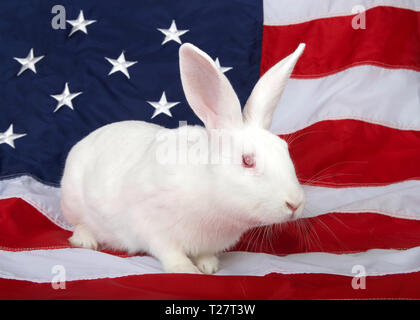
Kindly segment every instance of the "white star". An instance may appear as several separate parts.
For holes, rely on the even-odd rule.
[[[6,143],[12,147],[13,148],[15,148],[14,141],[14,140],[22,137],[26,135],[27,134],[17,134],[13,133],[13,124],[11,124],[8,129],[5,132],[1,133],[0,131],[0,144]]]
[[[66,105],[72,109],[73,110],[74,110],[72,102],[72,98],[73,99],[79,95],[83,93],[82,92],[72,93],[71,94],[68,87],[68,83],[66,81],[65,86],[65,87],[63,91],[60,95],[51,95],[51,97],[52,97],[58,101],[58,103],[56,109],[53,111],[55,112],[59,110],[62,106]]]
[[[31,48],[29,53],[27,57],[25,58],[18,58],[14,57],[14,59],[20,63],[22,65],[20,70],[17,75],[18,76],[24,72],[25,70],[29,69],[36,73],[36,69],[35,64],[45,57],[43,56],[34,57],[33,48]]]
[[[122,72],[130,80],[130,76],[128,72],[127,68],[130,67],[138,62],[139,61],[127,61],[125,60],[124,51],[123,51],[117,60],[105,57],[105,59],[113,65],[112,69],[111,70],[108,75],[110,75],[118,71]]]
[[[154,102],[146,101],[151,105],[155,108],[155,109],[154,113],[151,118],[153,119],[153,118],[162,113],[163,113],[171,117],[172,117],[172,115],[170,111],[170,107],[171,108],[180,103],[181,102],[168,102],[166,96],[165,91],[164,91],[161,97],[159,102]]]
[[[77,19],[75,20],[66,20],[68,23],[72,25],[72,29],[69,35],[69,37],[73,34],[78,31],[81,31],[85,33],[86,34],[88,33],[86,27],[87,26],[91,24],[96,22],[96,20],[85,20],[84,15],[82,10],[81,10]]]
[[[223,73],[224,73],[232,69],[232,67],[223,67],[221,66],[218,58],[216,58],[215,61],[216,67]]]
[[[177,26],[176,25],[175,20],[173,20],[169,29],[162,29],[158,28],[157,30],[158,30],[164,34],[165,36],[164,41],[163,39],[162,45],[170,41],[175,41],[180,44],[182,43],[180,37],[181,36],[190,30],[177,30]]]

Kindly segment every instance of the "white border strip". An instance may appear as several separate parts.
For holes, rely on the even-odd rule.
[[[420,94],[419,90],[420,72],[403,69],[389,69],[368,65],[353,67],[326,77],[311,79],[289,79],[280,102],[274,113],[271,131],[277,134],[283,134],[295,132],[322,120],[354,119],[402,130],[420,130]]]
[[[283,257],[261,253],[235,252],[229,252],[221,254],[221,268],[217,275],[262,276],[272,273],[293,274],[329,274],[349,276],[355,276],[352,272],[352,268],[356,265],[360,265],[365,268],[367,276],[380,276],[385,275],[416,272],[420,271],[420,246],[405,251],[376,249],[354,254],[335,254],[318,252],[294,254]],[[55,250],[41,250],[17,252],[0,251],[0,278],[23,280],[40,283],[50,283],[57,274],[54,266],[62,266],[65,270],[66,281],[84,280],[120,277],[134,275],[155,274],[163,272],[160,263],[155,259],[147,256],[123,258],[87,249],[57,249]]]
[[[300,23],[316,19],[350,15],[355,14],[351,11],[354,7],[362,5],[366,10],[380,6],[389,6],[417,11],[420,11],[420,3],[416,0],[324,0],[320,1],[306,0],[264,0],[263,4],[264,8],[264,25],[287,25]]]
[[[60,197],[61,193],[60,188],[45,185],[29,176],[20,176],[18,177],[0,180],[0,199],[17,198],[23,199],[34,207],[55,224],[66,230],[73,230],[72,225],[67,222],[61,214],[60,205]]]
[[[371,212],[378,213],[393,217],[409,219],[420,220],[420,180],[408,180],[398,183],[390,184],[385,186],[365,187],[355,187],[337,188],[310,186],[304,185],[307,201],[305,213],[305,217],[312,217],[333,212],[348,213]],[[61,214],[60,205],[60,189],[55,187],[46,186],[33,178],[28,176],[23,176],[5,180],[0,180],[0,199],[4,199],[16,197],[24,200],[33,206],[51,221],[62,228],[71,231],[74,227],[67,222]]]

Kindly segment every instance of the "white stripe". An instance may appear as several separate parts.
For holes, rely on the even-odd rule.
[[[264,25],[283,25],[294,24],[317,19],[330,17],[351,15],[355,13],[351,10],[357,6],[362,5],[365,10],[380,6],[390,6],[398,8],[408,9],[417,11],[420,10],[420,4],[418,0],[324,0],[320,1],[306,0],[264,0]]]
[[[339,73],[320,78],[312,79],[289,79],[280,102],[274,113],[271,131],[277,134],[291,133],[323,120],[354,119],[403,130],[420,130],[420,72],[403,69],[389,69],[368,65],[352,67]]]
[[[398,183],[391,184],[384,186],[335,188],[311,186],[304,185],[305,193],[307,198],[306,211],[305,217],[311,217],[333,212],[351,213],[366,212],[371,212],[380,213],[389,216],[400,218],[420,220],[420,180],[409,180]],[[32,205],[54,223],[59,226],[67,230],[73,230],[72,225],[67,222],[61,214],[60,205],[60,189],[54,187],[46,186],[34,179],[28,176],[22,176],[12,179],[4,180],[0,180],[0,199],[13,198],[11,197],[21,198]]]
[[[364,187],[332,188],[309,186],[304,186],[305,191],[307,198],[307,203],[305,213],[306,217],[318,216],[323,214],[335,212],[346,213],[354,213],[367,212],[378,213],[399,218],[420,220],[420,181],[416,180],[409,180],[403,182],[391,184],[386,186]]]
[[[293,254],[283,257],[261,253],[237,252],[228,252],[221,255],[221,268],[217,275],[262,276],[272,273],[295,274],[309,273],[354,276],[351,269],[356,265],[361,265],[365,268],[367,276],[375,276],[415,272],[420,271],[420,246],[405,251],[376,249],[354,254],[334,254],[321,252]],[[87,249],[60,249],[56,250],[42,250],[15,252],[0,251],[0,278],[23,280],[41,283],[49,283],[57,274],[52,267],[57,266],[64,266],[66,281],[108,278],[112,278],[133,275],[154,274],[163,272],[160,263],[155,259],[148,256],[123,258]]]

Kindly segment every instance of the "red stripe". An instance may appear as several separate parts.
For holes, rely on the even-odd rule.
[[[56,225],[25,201],[19,198],[8,199],[0,200],[0,250],[13,251],[71,248],[68,239],[73,233],[63,229]],[[102,251],[124,257],[130,255],[120,252],[112,252],[106,250]]]
[[[322,299],[375,299],[379,298],[420,299],[420,272],[415,273],[391,275],[385,276],[374,276],[366,278],[366,289],[353,289],[351,285],[352,277],[322,274],[298,274],[294,275],[272,274],[263,277],[247,276],[216,276],[177,274],[169,274],[132,276],[110,279],[84,280],[67,282],[66,289],[54,290],[48,282],[41,284],[23,281],[0,279],[0,299],[180,299]]]
[[[277,62],[295,50],[300,41],[306,43],[306,49],[293,71],[293,76],[306,78],[323,76],[337,72],[355,65],[370,64],[390,68],[406,68],[420,71],[420,12],[392,7],[376,7],[366,11],[366,29],[353,30],[352,19],[356,15],[318,19],[298,24],[282,26],[264,26],[262,47],[261,70],[261,75]]]
[[[272,233],[254,230],[244,235],[241,241],[233,250],[260,252],[283,255],[292,253],[321,251],[335,253],[344,253],[364,251],[372,248],[393,249],[405,249],[420,246],[420,221],[394,218],[374,213],[344,214],[336,213],[308,219],[282,226],[275,226]],[[17,251],[23,250],[65,248],[70,247],[67,239],[72,233],[62,229],[51,222],[30,205],[20,199],[0,200],[0,242],[2,250]],[[121,256],[128,256],[124,253],[118,253],[106,251]]]
[[[301,182],[312,185],[336,187],[347,186],[383,185],[407,180],[420,178],[420,131],[399,130],[355,120],[332,120],[320,122],[290,135],[280,136],[290,142],[289,146],[291,155],[296,167],[296,171]]]
[[[365,251],[373,248],[382,249],[407,249],[420,245],[420,221],[400,219],[372,213],[357,213],[351,214],[335,213],[298,221],[282,226],[276,226],[272,228],[264,228],[254,230],[244,235],[239,244],[232,250],[243,251],[262,252],[281,255],[304,252],[352,253]]]
[[[71,232],[64,230],[53,223],[29,204],[21,199],[15,198],[0,200],[0,249],[5,250],[14,250],[18,249],[22,250],[41,249],[52,249],[70,247],[67,238],[71,236]]]

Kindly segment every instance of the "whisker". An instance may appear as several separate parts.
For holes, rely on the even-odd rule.
[[[316,230],[313,225],[309,220],[308,223],[311,226],[309,227],[308,225],[309,234],[310,234],[309,238],[313,240],[315,242],[317,242],[318,246],[319,247],[321,251],[325,251],[324,250],[321,239],[320,238]],[[311,235],[313,235],[317,238],[316,239],[312,239]],[[315,248],[315,245],[314,246]]]
[[[312,176],[309,180],[310,181],[314,179],[322,173],[328,170],[339,165],[350,163],[367,163],[367,161],[341,161],[327,167],[321,170]]]
[[[254,238],[255,240],[257,233],[258,235],[258,228],[252,228],[249,234],[248,242],[245,251],[253,251],[253,247],[252,246],[254,243]]]
[[[318,133],[322,132],[326,133],[328,131],[322,130],[314,130],[310,131],[302,133],[298,136],[294,138],[289,142],[287,143],[290,145],[297,140],[306,135],[312,133]]]
[[[328,226],[322,219],[321,217],[315,216],[312,214],[310,214],[314,217],[312,219],[327,231],[337,242],[340,246],[341,247],[345,248],[346,251],[348,249],[344,244],[337,236]],[[336,221],[340,221],[345,227],[345,225],[342,221],[338,220]],[[306,208],[305,209],[309,212],[309,210],[310,209]],[[327,216],[330,217],[334,217],[331,215]]]
[[[334,173],[332,174],[328,174],[321,176],[317,178],[313,178],[312,180],[301,180],[303,184],[309,185],[317,182],[321,182],[323,180],[334,177],[343,176],[362,176],[362,174],[341,173]]]
[[[258,252],[258,244],[259,244],[261,240],[260,240],[262,232],[263,232],[263,228],[262,227],[258,227],[257,229],[256,227],[256,231],[251,248],[252,251],[254,252]]]

